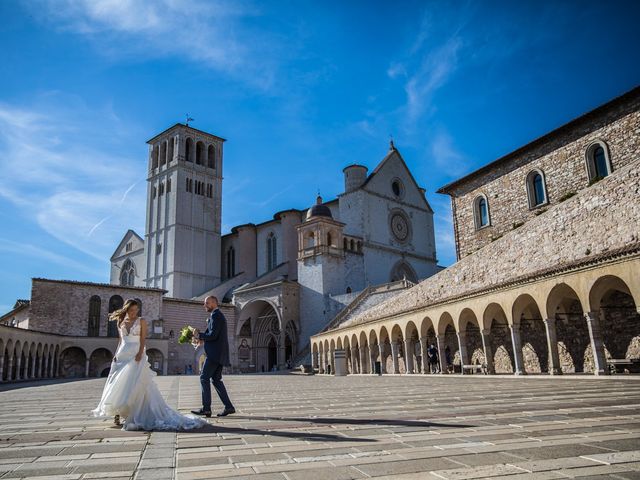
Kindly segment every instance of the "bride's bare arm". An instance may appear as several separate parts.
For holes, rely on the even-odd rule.
[[[147,325],[146,321],[142,318],[140,318],[140,325],[141,329],[140,334],[140,345],[138,353],[136,355],[135,359],[136,361],[140,361],[144,352],[145,345],[146,341],[147,329]]]

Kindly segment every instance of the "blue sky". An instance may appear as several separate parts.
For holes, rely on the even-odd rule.
[[[509,1],[441,2],[307,1],[252,2],[108,0],[34,0],[26,2],[0,1],[0,269],[0,313],[9,309],[17,298],[29,298],[31,276],[108,282],[108,259],[127,227],[143,235],[147,139],[190,114],[194,127],[225,137],[223,224],[225,233],[233,225],[267,220],[279,209],[310,206],[318,189],[327,200],[342,191],[342,167],[355,162],[374,168],[386,153],[390,134],[435,209],[438,259],[447,266],[455,259],[448,197],[433,193],[438,187],[506,153],[639,84],[640,1]]]

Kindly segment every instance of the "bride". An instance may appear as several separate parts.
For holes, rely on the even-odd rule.
[[[157,375],[150,367],[145,349],[145,342],[147,331],[146,321],[138,316],[139,308],[137,301],[133,299],[127,299],[123,307],[110,315],[110,319],[116,320],[119,334],[119,342],[99,404],[92,412],[95,417],[115,416],[114,423],[119,426],[123,418],[123,430],[171,430],[199,428],[207,424],[206,420],[192,415],[182,415],[167,405],[153,379]]]

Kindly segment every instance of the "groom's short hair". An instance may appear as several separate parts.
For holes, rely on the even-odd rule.
[[[205,298],[205,303],[210,300],[213,300],[217,305],[219,304],[218,300],[216,296],[209,296]]]

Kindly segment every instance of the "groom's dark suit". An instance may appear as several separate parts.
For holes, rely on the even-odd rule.
[[[222,370],[224,366],[230,366],[226,318],[217,307],[209,317],[206,331],[199,334],[199,339],[203,340],[206,357],[200,377],[202,392],[202,401],[204,410],[210,411],[211,407],[211,388],[209,382],[213,383],[215,389],[226,410],[230,410],[234,408],[229,398],[225,387],[222,381]]]

